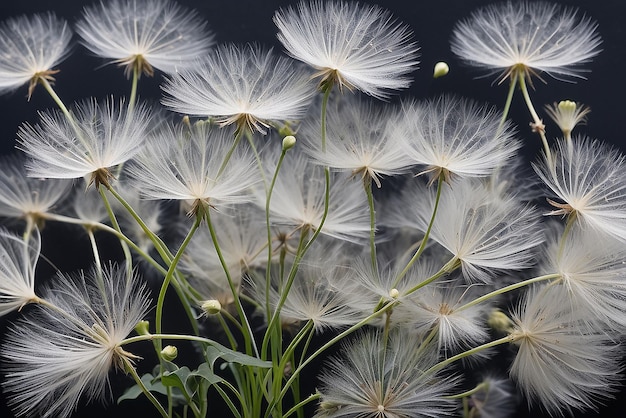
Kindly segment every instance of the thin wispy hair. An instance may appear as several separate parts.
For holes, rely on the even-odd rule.
[[[154,68],[169,74],[194,65],[197,57],[206,54],[214,44],[214,37],[207,29],[207,24],[194,11],[169,0],[101,0],[99,4],[84,7],[81,17],[76,24],[76,32],[82,38],[81,43],[95,55],[113,60],[112,62],[125,67],[126,76],[132,75],[133,67],[137,66],[144,73],[152,77]]]
[[[557,79],[568,80],[583,78],[586,71],[581,65],[587,63],[600,52],[601,39],[597,30],[597,24],[588,17],[580,14],[577,9],[546,2],[534,1],[509,1],[479,8],[468,18],[457,23],[453,31],[451,42],[452,52],[470,65],[485,70],[488,75],[500,73],[500,80],[504,80],[514,71],[520,70],[527,74],[538,75],[543,72]]]
[[[380,188],[382,176],[394,176],[408,171],[409,166],[413,164],[412,160],[408,157],[405,143],[400,139],[408,135],[409,130],[403,120],[399,109],[390,105],[380,104],[370,99],[365,99],[359,96],[347,96],[341,101],[336,101],[337,105],[330,107],[327,118],[326,149],[322,150],[319,135],[320,122],[318,118],[307,119],[301,127],[299,137],[305,141],[305,153],[309,154],[316,163],[340,171],[345,171],[366,181],[372,181]]]
[[[257,44],[236,45],[225,44],[217,47],[199,62],[195,69],[182,70],[166,78],[162,88],[166,95],[161,101],[163,105],[176,112],[188,115],[214,118],[221,126],[235,124],[238,128],[264,133],[273,122],[297,120],[303,118],[315,92],[314,86],[310,83],[310,72],[287,58],[275,54],[272,49],[264,48]]]
[[[233,131],[229,129],[220,129],[203,122],[189,126],[182,124],[167,124],[150,136],[150,147],[145,147],[142,151],[127,168],[133,183],[146,199],[184,200],[190,202],[197,210],[197,205],[205,204],[218,209],[222,205],[243,203],[251,200],[250,188],[261,179],[253,173],[257,170],[252,155],[248,150],[240,146],[235,149],[220,174],[220,169],[234,142]]]
[[[283,8],[277,11],[274,16],[274,21],[279,30],[277,37],[291,56],[315,68],[322,81],[335,81],[340,88],[357,89],[378,99],[388,98],[391,90],[407,88],[411,81],[409,74],[418,67],[418,46],[414,40],[413,31],[407,26],[397,21],[390,12],[378,6],[355,2],[341,1],[313,1],[301,1],[296,5]]]
[[[523,300],[513,314],[514,329],[509,336],[518,347],[518,352],[509,372],[516,381],[530,404],[539,404],[552,416],[561,416],[564,412],[571,415],[574,409],[596,409],[598,401],[612,397],[612,393],[616,391],[621,375],[620,353],[616,344],[611,337],[600,329],[593,331],[580,322],[581,318],[572,311],[565,295],[549,287],[539,286],[529,290]]]
[[[550,158],[543,155],[540,161],[532,164],[535,171],[551,192],[549,203],[555,208],[548,215],[563,215],[576,216],[576,222],[579,227],[592,229],[609,235],[626,243],[626,157],[616,149],[600,141],[579,135],[570,141],[558,140],[554,146]]]
[[[114,367],[123,368],[123,358],[131,362],[137,357],[121,348],[120,342],[130,334],[139,321],[143,319],[149,307],[147,292],[135,275],[130,275],[122,268],[112,265],[105,267],[101,276],[94,270],[70,275],[59,273],[55,279],[54,287],[50,287],[43,292],[43,297],[50,305],[45,306],[40,305],[10,327],[0,351],[5,374],[3,387],[8,396],[8,403],[18,416],[69,417],[76,408],[82,396],[88,401],[105,399],[109,385],[108,374]]]
[[[13,156],[5,156],[0,159],[0,197],[0,216],[15,219],[31,218],[36,222],[40,216],[52,211],[60,209],[60,205],[69,193],[71,182],[57,179],[50,179],[46,180],[27,177],[27,173],[24,165],[25,159]]]
[[[8,19],[0,24],[0,94],[12,91],[29,82],[29,98],[40,76],[50,81],[54,81],[53,75],[59,71],[52,68],[59,64],[71,53],[71,41],[73,34],[68,22],[51,12],[27,16],[21,16]]]
[[[440,373],[423,374],[432,364],[434,357],[428,353],[429,348],[421,352],[415,349],[423,342],[410,333],[402,332],[391,332],[387,341],[383,337],[382,332],[363,333],[353,341],[344,344],[341,355],[333,357],[328,361],[320,376],[321,386],[319,390],[321,394],[321,400],[316,417],[350,418],[355,417],[386,418],[435,418],[454,415],[457,407],[455,401],[446,397],[453,392],[459,378],[452,376],[444,376]]]
[[[26,153],[31,158],[26,164],[28,176],[46,178],[80,178],[91,175],[91,181],[104,182],[112,179],[109,169],[131,159],[142,147],[151,123],[151,113],[148,107],[140,104],[131,111],[127,110],[122,99],[118,104],[111,98],[101,103],[93,98],[78,102],[70,110],[72,120],[68,119],[60,110],[47,110],[39,113],[40,121],[36,126],[26,123],[19,128],[17,148]],[[100,180],[95,179],[96,174]]]
[[[405,118],[412,122],[411,135],[404,136],[407,141],[406,152],[415,163],[422,166],[420,174],[429,174],[434,178],[443,173],[447,180],[450,176],[469,177],[486,177],[498,168],[507,164],[515,155],[521,144],[515,137],[515,131],[509,120],[500,127],[501,113],[491,107],[479,104],[471,100],[451,95],[445,95],[423,103],[408,101],[403,103]]]
[[[34,229],[30,239],[26,241],[22,238],[4,229],[0,229],[0,317],[21,308],[25,305],[32,302],[36,303],[39,299],[35,291],[35,269],[40,256],[41,242],[38,229]]]
[[[281,168],[271,196],[270,209],[272,224],[290,226],[296,229],[308,229],[315,231],[321,225],[324,209],[326,188],[323,168],[313,164],[300,152],[294,150],[287,155]],[[369,235],[370,227],[367,201],[361,185],[353,183],[346,174],[339,173],[330,173],[329,211],[320,233],[334,238],[355,242],[363,242]],[[272,176],[276,166],[275,158],[266,153],[266,159],[264,163],[268,176]],[[255,192],[257,204],[264,208],[266,199],[264,190],[259,189]]]

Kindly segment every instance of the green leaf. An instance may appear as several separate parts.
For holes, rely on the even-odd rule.
[[[218,343],[212,343],[206,350],[207,362],[210,366],[211,369],[213,369],[215,361],[220,358],[229,363],[236,363],[242,365],[263,368],[271,368],[273,364],[269,361],[264,361],[255,357],[250,356],[246,354],[232,350]]]
[[[167,390],[165,386],[159,381],[155,381],[154,376],[150,374],[146,374],[141,377],[141,380],[146,387],[150,392],[154,392],[162,394],[167,394]],[[131,400],[136,398],[143,394],[142,389],[136,384],[129,388],[118,398],[117,402],[118,404],[125,400]]]

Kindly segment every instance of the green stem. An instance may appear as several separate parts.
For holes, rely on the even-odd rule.
[[[274,187],[287,150],[283,148],[282,150],[268,190],[267,190],[265,210],[267,234],[268,250],[267,266],[266,270],[265,285],[266,318],[271,318],[272,314],[270,304],[271,272],[271,263],[273,254],[271,225],[270,220],[270,203]]]
[[[197,230],[202,220],[202,216],[197,216],[192,226],[176,253],[171,263],[165,276],[158,295],[155,318],[156,330],[158,335],[162,332],[162,322],[163,308],[165,300],[166,292],[173,277],[178,263],[196,230]],[[162,343],[157,344],[159,355],[162,348]]]
[[[372,180],[370,176],[366,175],[363,179],[365,192],[367,197],[370,216],[370,253],[371,261],[372,273],[378,276],[378,270],[376,248],[375,237],[376,239],[376,218],[375,213],[374,200],[372,188]]]
[[[506,100],[504,105],[504,109],[502,115],[497,131],[496,136],[501,132],[508,117],[512,100],[519,76],[517,71],[513,71]]]
[[[151,403],[152,403],[163,418],[169,418],[168,413],[154,396],[147,388],[137,373],[135,369],[130,360],[123,356],[121,358],[124,363],[126,369],[131,375],[139,387]]]
[[[225,169],[231,157],[238,145],[242,138],[245,131],[244,129],[239,129],[236,131],[235,138],[233,144],[226,155],[220,167],[216,176],[218,179]]]
[[[538,115],[532,103],[525,80],[525,76],[522,72],[519,77],[519,81],[520,89],[524,98],[525,102],[532,117],[535,125],[537,126],[537,132],[539,133],[544,149],[546,155],[547,161],[552,161],[551,156],[551,152],[547,140],[545,133],[545,127],[541,119]]]
[[[444,179],[444,175],[442,173],[438,179],[436,194],[433,210],[427,229],[418,249],[414,255],[397,277],[394,282],[392,287],[396,287],[401,280],[408,272],[413,265],[419,258],[425,249],[434,223],[440,200],[441,196]]]
[[[423,375],[427,375],[431,373],[434,373],[444,368],[448,365],[454,362],[474,354],[478,353],[483,350],[497,346],[505,343],[509,343],[514,341],[514,337],[508,335],[504,337],[490,342],[489,342],[456,355],[441,361],[430,368],[423,373]]]
[[[244,341],[246,349],[246,354],[258,356],[258,351],[253,338],[253,333],[242,305],[238,290],[233,281],[227,264],[224,259],[210,215],[210,210],[205,210],[204,214],[212,241],[222,267],[224,271],[232,294],[234,299],[234,303],[241,321]]]
[[[522,281],[493,291],[475,299],[470,302],[455,309],[455,312],[459,312],[463,310],[471,307],[481,303],[494,297],[520,288],[531,284],[547,280],[555,279],[561,277],[559,273],[549,274],[540,276]]]
[[[349,335],[366,325],[372,320],[385,313],[395,305],[395,301],[389,303],[376,312],[372,313],[370,315],[336,336],[319,348],[297,367],[284,385],[280,395],[272,401],[268,407],[268,411],[271,411],[277,402],[281,402],[288,391],[290,386],[302,370],[306,366],[329,348]]]
[[[128,113],[132,113],[134,109],[136,102],[137,91],[139,75],[140,75],[140,65],[136,60],[133,66],[133,74],[131,84],[131,89],[129,101],[128,106]]]
[[[447,396],[444,398],[449,399],[459,399],[474,395],[475,394],[483,390],[488,390],[489,386],[490,385],[486,382],[481,382],[474,388],[459,394]]]
[[[310,395],[305,399],[301,401],[288,410],[282,417],[282,418],[286,418],[288,417],[295,412],[299,412],[298,413],[302,412],[302,408],[307,404],[320,398],[322,394],[318,393],[315,393]]]

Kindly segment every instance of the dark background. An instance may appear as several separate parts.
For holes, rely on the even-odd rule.
[[[557,3],[577,7],[596,20],[603,40],[603,52],[585,67],[591,70],[587,79],[574,83],[566,83],[546,77],[547,85],[535,81],[536,91],[531,93],[538,111],[544,104],[569,99],[589,105],[592,109],[587,126],[583,129],[589,136],[609,142],[622,149],[626,148],[624,131],[626,88],[624,73],[626,69],[626,37],[623,29],[626,16],[626,3],[621,0],[562,0]],[[414,83],[410,89],[401,93],[403,97],[429,98],[444,92],[452,92],[502,107],[508,87],[493,84],[493,78],[476,78],[480,73],[459,63],[449,50],[449,39],[454,23],[478,7],[493,2],[481,0],[410,1],[394,0],[382,0],[375,3],[392,11],[396,17],[412,28],[421,48],[420,69],[414,73]],[[275,10],[294,1],[260,0],[199,1],[181,0],[180,4],[194,8],[206,19],[218,42],[256,42],[281,48],[275,37],[277,31],[271,19]],[[128,94],[129,85],[121,70],[112,65],[105,65],[102,59],[90,56],[82,47],[76,45],[73,54],[58,67],[61,71],[56,77],[56,89],[65,103],[92,96],[100,98],[113,94],[117,97]],[[26,86],[17,91],[0,97],[0,154],[13,153],[17,128],[24,121],[37,122],[37,111],[55,105],[41,86],[37,88],[29,103],[26,99]],[[0,4],[0,20],[19,15],[51,10],[72,22],[78,17],[83,6],[93,2],[76,0],[32,0],[12,1],[2,0]],[[514,98],[511,115],[527,145],[525,152],[529,160],[534,158],[539,149],[539,138],[529,132],[528,123],[530,118],[519,94]],[[76,416],[152,416],[153,406],[137,402],[132,410],[111,408],[104,412],[100,406],[81,409]],[[139,87],[140,97],[159,100],[161,76],[157,74],[153,79],[142,77]],[[598,414],[588,413],[577,416],[624,417],[624,400],[619,393],[616,400],[600,410]],[[452,70],[445,78],[432,80],[433,65],[439,61],[447,61]],[[81,249],[75,249],[76,253],[70,261],[56,252],[58,266],[74,266]],[[542,417],[540,410],[527,412],[522,400],[518,417]],[[0,397],[0,417],[11,416]],[[547,121],[548,136],[557,135],[558,129]],[[47,256],[54,257],[55,249],[50,247]]]

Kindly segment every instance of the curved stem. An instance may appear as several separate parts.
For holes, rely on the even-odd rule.
[[[163,418],[170,418],[167,412],[164,408],[154,396],[147,388],[137,373],[133,365],[128,358],[122,356],[121,358],[124,363],[127,372],[129,372],[139,387],[151,403],[152,403]]]
[[[202,218],[201,216],[197,216],[190,230],[181,244],[172,261],[165,276],[159,292],[156,308],[156,319],[155,317],[156,332],[160,334],[162,331],[162,320],[163,308],[166,292],[173,277],[177,266],[180,259],[195,232],[198,228],[201,222]],[[158,343],[157,348],[160,354],[163,344]]]
[[[225,274],[232,294],[234,299],[234,303],[242,324],[242,332],[246,349],[246,354],[258,356],[258,351],[253,338],[253,333],[242,305],[239,293],[233,281],[227,264],[224,259],[210,215],[210,210],[206,210],[204,213],[212,241],[220,262]]]
[[[512,100],[514,93],[518,80],[518,72],[514,71],[511,78],[509,88],[502,115],[497,131],[496,136],[501,132],[508,117]]]
[[[269,404],[268,409],[268,414],[272,409],[276,403],[281,401],[288,391],[291,385],[302,370],[306,366],[321,354],[338,342],[342,340],[349,335],[366,325],[372,320],[385,313],[395,305],[395,301],[388,303],[379,310],[371,314],[370,315],[336,336],[319,348],[297,367],[284,385],[280,395]]]
[[[448,365],[454,362],[469,356],[477,353],[483,350],[497,346],[505,343],[509,343],[514,341],[514,337],[508,335],[504,337],[490,342],[489,342],[456,355],[441,361],[430,368],[428,370],[424,371],[423,375],[434,373],[442,369]]]
[[[463,310],[471,307],[490,299],[494,297],[519,288],[535,283],[547,280],[555,279],[560,277],[560,274],[554,273],[540,276],[522,281],[493,291],[475,299],[470,302],[455,309],[455,312],[459,312]]]

